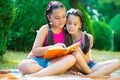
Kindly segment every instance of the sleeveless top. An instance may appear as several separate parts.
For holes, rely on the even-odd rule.
[[[63,28],[61,32],[57,34],[53,32],[52,33],[54,41],[54,43],[64,43],[65,30]],[[43,46],[47,46],[48,44],[48,36],[47,36],[43,44]],[[34,56],[31,52],[28,56],[28,58],[35,58],[37,56]]]
[[[63,28],[61,32],[57,34],[53,32],[52,31],[53,39],[55,44],[58,43],[64,43],[65,30]],[[47,46],[48,44],[48,36],[47,36],[44,42],[43,46]]]
[[[80,43],[80,47],[82,50],[83,46],[83,43],[82,42],[85,35],[84,32],[81,37],[80,36],[79,40],[75,41]]]

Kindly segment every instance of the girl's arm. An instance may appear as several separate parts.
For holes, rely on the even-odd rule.
[[[45,25],[43,26],[38,30],[36,38],[33,45],[32,49],[30,53],[31,54],[34,56],[37,56],[42,57],[46,52],[49,48],[51,46],[47,46],[43,47],[43,44],[48,34],[48,27],[49,26]]]
[[[89,51],[85,54],[83,52],[80,48],[77,49],[79,52],[83,57],[87,63],[88,63],[91,57],[91,49],[93,45],[93,36],[91,34],[87,34],[89,39],[90,39],[90,47]]]
[[[77,50],[83,57],[87,63],[89,62],[90,58],[90,50],[86,53],[88,54],[84,54],[82,50],[79,48],[77,48]]]
[[[90,41],[90,48],[94,47],[93,46],[93,36],[91,34],[87,34]]]

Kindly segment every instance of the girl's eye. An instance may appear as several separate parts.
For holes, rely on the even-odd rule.
[[[63,16],[63,18],[66,18],[66,16]]]
[[[71,25],[71,22],[66,23],[69,25]]]
[[[79,26],[79,23],[74,23],[74,26]]]
[[[55,19],[59,19],[59,17],[55,17]]]
[[[73,24],[76,26],[77,26],[77,24]]]
[[[57,16],[54,16],[54,19],[59,19],[61,17]]]

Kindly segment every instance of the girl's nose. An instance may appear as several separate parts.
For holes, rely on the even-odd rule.
[[[60,22],[64,21],[62,18],[59,20]]]
[[[74,25],[70,25],[70,28],[74,27],[72,26]]]

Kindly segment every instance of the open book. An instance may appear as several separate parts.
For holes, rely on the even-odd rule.
[[[73,44],[67,47],[68,48],[58,47],[53,47],[49,48],[47,52],[47,53],[42,57],[46,59],[49,58],[55,58],[63,56],[68,54],[68,52],[69,54],[72,49],[80,46],[80,43],[76,43],[74,44]]]

